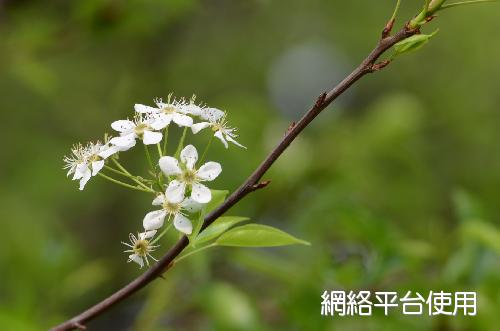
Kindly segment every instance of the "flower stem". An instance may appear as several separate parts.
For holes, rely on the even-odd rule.
[[[160,159],[163,155],[162,154],[162,149],[160,143],[157,143],[157,148],[159,156]]]
[[[165,228],[151,243],[152,244],[154,244],[167,233],[170,228],[172,223],[170,221],[169,223],[170,219],[170,216],[169,216],[168,224]]]
[[[469,1],[464,1],[451,3],[442,5],[440,8],[440,10],[444,10],[445,9],[454,7],[458,6],[467,5],[473,4],[498,2],[498,0],[473,0]]]
[[[390,20],[390,21],[394,21],[395,20],[400,7],[401,0],[397,0],[397,3],[392,16]]]
[[[154,167],[152,161],[149,151],[148,146],[144,144],[145,153],[149,164],[152,171],[154,171]]]
[[[175,156],[177,158],[179,157],[180,153],[184,146],[183,147],[185,139],[188,128],[189,127],[185,127],[184,129],[181,137],[176,151]]]
[[[111,158],[117,167],[117,168],[121,170],[121,172],[120,174],[129,178],[136,183],[146,189],[151,189],[141,181],[134,176],[119,163],[115,158]],[[105,166],[109,169],[114,172],[119,173],[116,169],[109,167]]]
[[[167,155],[168,138],[169,128],[169,126],[166,126],[164,130],[164,134],[163,151],[163,155]]]
[[[122,186],[128,188],[135,190],[141,191],[149,193],[155,193],[155,191],[151,189],[147,188],[148,189],[140,187],[131,185],[120,181],[103,174],[99,172],[98,175],[114,183]]]
[[[115,173],[129,178],[130,176],[130,175],[126,173],[116,169],[107,165],[104,165],[104,169],[105,168]]]
[[[129,176],[131,176],[131,173],[122,166],[115,158],[111,158],[111,159],[120,170]]]
[[[208,151],[211,145],[213,138],[214,140],[214,135],[210,135],[210,138],[204,150],[201,158],[199,162],[199,164],[203,164],[204,161]]]
[[[212,243],[212,244],[196,249],[181,256],[175,260],[175,263],[177,263],[186,258],[192,255],[207,249],[209,248],[218,246],[218,244],[216,243]]]

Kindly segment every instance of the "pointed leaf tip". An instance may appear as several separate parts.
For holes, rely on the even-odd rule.
[[[297,244],[310,245],[309,242],[299,239],[279,229],[269,226],[257,224],[249,224],[237,227],[230,230],[221,235],[216,241],[217,244],[223,246],[248,247],[273,247]]]

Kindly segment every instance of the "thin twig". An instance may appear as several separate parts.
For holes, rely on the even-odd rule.
[[[319,114],[339,96],[348,89],[357,81],[368,73],[375,72],[374,67],[378,58],[395,44],[417,33],[418,29],[412,29],[408,23],[400,31],[393,35],[382,38],[373,50],[357,68],[329,92],[321,95],[314,104],[295,125],[291,126],[282,139],[241,186],[235,191],[217,208],[205,217],[201,232],[233,206],[249,194],[259,188],[265,187],[265,185],[259,185],[259,181],[267,171],[295,139]],[[53,328],[52,331],[60,331],[71,330],[75,328],[76,323],[82,324],[100,315],[115,305],[133,294],[164,274],[183,250],[189,243],[187,236],[182,236],[178,242],[151,268],[124,287],[111,295],[107,298],[67,321]]]
[[[113,158],[111,158],[111,159],[118,168],[119,169],[120,169],[124,176],[128,177],[133,181],[144,188],[150,190],[150,189],[151,188],[146,185],[140,180],[135,176],[131,174],[128,170],[121,165],[117,159]]]
[[[400,7],[401,1],[402,0],[397,0],[396,6],[390,19],[387,23],[382,32],[382,38],[385,38],[389,36],[393,28],[396,18],[398,12]]]
[[[106,175],[101,172],[99,172],[98,175],[109,181],[110,181],[121,186],[135,190],[136,190],[149,193],[155,193],[155,191],[151,189],[147,188],[143,188],[138,186],[134,186],[123,182],[113,178]]]
[[[473,0],[469,1],[464,1],[451,3],[445,4],[442,6],[441,6],[440,10],[445,10],[443,9],[451,8],[459,6],[476,4],[487,3],[491,3],[498,2],[498,0]]]

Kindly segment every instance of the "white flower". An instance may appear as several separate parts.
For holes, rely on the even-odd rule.
[[[224,144],[225,148],[228,148],[228,141],[240,147],[247,148],[239,143],[234,139],[238,137],[235,133],[236,129],[229,127],[226,118],[226,114],[222,111],[218,109],[214,108],[204,108],[199,116],[209,122],[202,122],[194,124],[191,127],[193,134],[196,134],[203,129],[210,127],[214,132],[214,136],[216,137]]]
[[[199,116],[203,119],[210,122],[215,122],[226,116],[225,112],[216,108],[213,108],[207,107],[200,110]]]
[[[175,101],[166,103],[163,103],[160,99],[155,101],[157,108],[152,107],[140,104],[135,104],[134,108],[137,113],[148,114],[152,116],[154,120],[152,122],[150,126],[156,130],[160,130],[164,128],[169,125],[173,121],[178,125],[182,127],[189,127],[193,124],[193,120],[190,116],[186,115],[186,110],[182,102]]]
[[[71,151],[71,155],[64,157],[63,161],[66,163],[63,168],[68,169],[67,176],[73,174],[73,180],[80,180],[80,185],[79,189],[83,190],[86,184],[91,177],[94,176],[104,167],[105,159],[121,150],[118,147],[109,145],[109,143],[102,145],[99,141],[95,143],[91,142],[84,146],[81,144],[74,145]]]
[[[149,258],[154,259],[152,260],[157,261],[151,254],[159,245],[152,245],[151,241],[152,237],[156,234],[156,231],[147,231],[142,233],[139,233],[137,237],[133,234],[129,234],[130,244],[122,242],[122,243],[130,248],[130,249],[123,251],[127,253],[131,253],[127,262],[134,262],[138,264],[142,268],[144,265],[144,260],[149,267]]]
[[[194,116],[201,116],[201,115],[203,112],[203,108],[197,105],[193,102],[188,102],[190,103],[183,103],[179,104],[179,106],[181,110],[181,112]]]
[[[150,212],[146,215],[143,221],[143,226],[146,231],[153,231],[162,227],[165,219],[168,215],[169,219],[173,216],[173,221],[175,228],[181,232],[190,235],[192,232],[192,222],[185,216],[186,212],[192,213],[201,209],[202,205],[189,198],[184,199],[182,202],[172,202],[165,194],[161,194],[154,199],[152,205],[161,206],[163,209]]]
[[[160,168],[166,176],[176,176],[176,179],[171,181],[167,188],[165,195],[173,202],[179,202],[184,199],[186,188],[191,188],[191,198],[198,203],[208,203],[211,199],[211,190],[201,183],[201,182],[214,180],[221,173],[222,169],[220,164],[216,162],[207,162],[198,169],[194,168],[198,158],[198,154],[196,148],[192,145],[188,145],[181,151],[180,155],[181,163],[173,157],[167,156],[160,158],[159,163]]]
[[[111,138],[110,143],[119,147],[124,150],[127,150],[135,146],[137,138],[141,139],[145,145],[158,144],[162,139],[163,135],[159,132],[155,132],[156,129],[151,126],[155,118],[149,115],[143,116],[143,114],[137,114],[134,119],[134,121],[126,120],[119,120],[112,123],[111,126],[114,130],[120,132],[120,137]]]

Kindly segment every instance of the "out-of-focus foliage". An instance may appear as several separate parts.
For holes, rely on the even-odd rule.
[[[421,51],[399,57],[384,71],[368,77],[330,108],[294,143],[267,175],[273,184],[242,201],[230,214],[251,216],[253,222],[271,224],[309,241],[313,245],[266,249],[218,248],[187,259],[149,287],[88,325],[94,330],[493,330],[498,329],[500,304],[500,169],[500,96],[498,89],[500,46],[494,32],[500,30],[500,11],[493,5],[458,8],[442,13],[425,31],[441,30]],[[224,170],[216,186],[236,188],[280,138],[291,120],[296,120],[321,91],[332,86],[370,51],[392,10],[395,1],[265,0],[30,1],[3,1],[0,10],[0,105],[1,109],[0,206],[2,245],[0,252],[0,330],[40,330],[54,324],[100,300],[143,271],[125,263],[122,243],[132,229],[138,229],[151,200],[94,179],[82,193],[64,175],[61,159],[73,142],[99,138],[110,122],[130,114],[134,103],[150,103],[153,97],[165,97],[170,91],[187,96],[196,93],[202,101],[229,111],[231,123],[239,128],[240,142],[249,147],[229,154],[219,144],[211,150],[213,159],[221,160]],[[422,290],[475,290],[479,297],[478,316],[437,318],[394,315],[365,318],[320,318],[321,292],[334,289]],[[404,1],[399,17],[409,18],[421,8],[420,1]],[[126,156],[139,168],[142,154]]]

